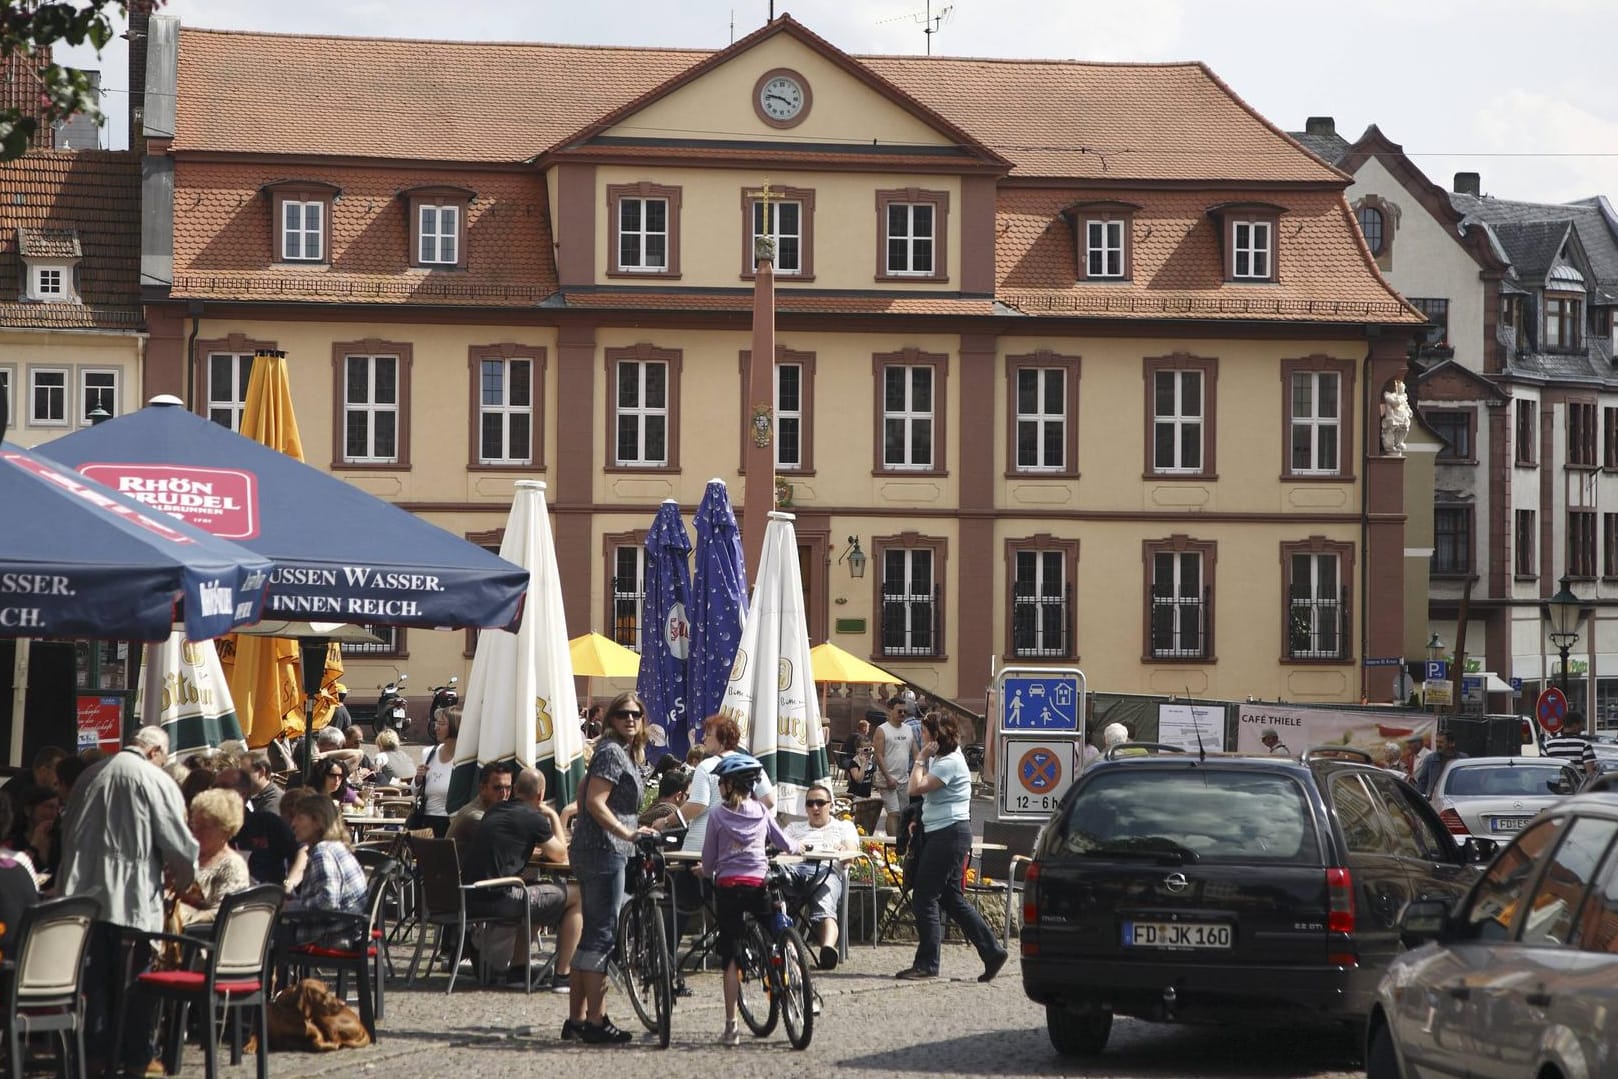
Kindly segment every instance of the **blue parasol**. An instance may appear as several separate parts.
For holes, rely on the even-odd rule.
[[[690,629],[687,611],[691,591],[689,561],[692,548],[676,502],[672,499],[662,502],[645,541],[644,601],[641,628],[641,662],[636,689],[647,709],[646,723],[651,727],[653,745],[684,755],[686,750],[687,680]]]
[[[691,607],[691,641],[688,678],[689,715],[694,724],[720,710],[748,610],[744,561],[738,526],[723,480],[715,479],[709,481],[694,519],[696,538]]]
[[[0,504],[9,508],[0,535],[0,637],[74,637],[152,641],[167,640],[173,628],[176,602],[182,603],[186,636],[200,642],[259,619],[271,566],[270,560],[159,513],[38,455],[8,443],[0,445]]]

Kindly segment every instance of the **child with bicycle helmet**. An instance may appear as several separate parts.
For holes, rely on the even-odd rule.
[[[718,935],[715,952],[724,964],[723,981],[725,1024],[719,1042],[730,1047],[739,1043],[736,1016],[740,979],[737,952],[746,914],[766,924],[771,916],[764,886],[768,870],[767,845],[797,854],[800,846],[779,828],[770,809],[752,797],[754,786],[764,771],[758,759],[739,751],[723,758],[715,769],[722,803],[710,810],[701,856],[701,872],[713,882]]]

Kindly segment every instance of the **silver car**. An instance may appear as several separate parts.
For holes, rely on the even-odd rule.
[[[1520,831],[1538,812],[1578,789],[1583,777],[1571,764],[1554,758],[1536,757],[1474,757],[1453,759],[1435,782],[1430,800],[1446,827],[1458,837],[1471,836],[1506,841]]]
[[[1403,942],[1412,949],[1394,959],[1380,983],[1367,1028],[1366,1065],[1368,1079],[1468,1076],[1489,1079],[1555,1076],[1559,1079],[1592,1079],[1614,1075],[1618,1056],[1618,796],[1595,794],[1566,798],[1538,817],[1503,850],[1466,898],[1452,909],[1446,901],[1417,899],[1406,906],[1400,923]]]

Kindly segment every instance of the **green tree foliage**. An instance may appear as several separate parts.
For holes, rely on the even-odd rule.
[[[114,17],[127,14],[127,0],[84,0],[80,2],[43,2],[37,0],[0,0],[0,58],[36,56],[57,43],[79,46],[87,43],[100,52],[114,37]],[[22,156],[41,124],[47,124],[81,113],[100,119],[100,110],[84,71],[49,62],[31,71],[29,64],[14,67],[19,77],[38,79],[36,104],[0,109],[0,161]]]

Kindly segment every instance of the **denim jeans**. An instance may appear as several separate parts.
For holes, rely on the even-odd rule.
[[[971,848],[972,836],[970,824],[962,820],[939,830],[927,832],[915,867],[912,900],[918,932],[918,943],[913,964],[915,970],[938,973],[942,939],[941,909],[957,924],[985,961],[1001,950],[993,934],[979,913],[965,900],[962,888],[963,869]]]
[[[579,887],[583,925],[580,939],[573,961],[573,968],[591,972],[605,972],[614,950],[618,916],[625,899],[625,860],[604,858],[588,869],[575,867],[575,878]]]

